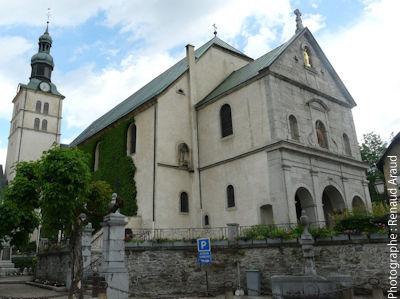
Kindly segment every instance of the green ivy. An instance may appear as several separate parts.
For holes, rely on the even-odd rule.
[[[114,192],[115,192],[124,199],[124,206],[121,210],[121,213],[127,216],[131,216],[136,215],[137,210],[136,199],[136,186],[134,176],[136,168],[130,156],[127,156],[127,132],[130,125],[133,121],[133,119],[123,122],[111,129],[105,132],[100,136],[79,147],[79,148],[90,155],[89,166],[93,172],[94,166],[94,157],[97,143],[101,142],[99,162],[99,169],[93,173],[93,180],[104,180],[110,184]]]

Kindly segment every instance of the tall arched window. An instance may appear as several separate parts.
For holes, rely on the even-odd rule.
[[[36,107],[35,111],[39,113],[41,112],[41,101],[37,101],[36,103]]]
[[[186,192],[182,192],[180,195],[180,212],[183,213],[187,213],[189,212],[189,208],[188,195]]]
[[[131,124],[128,130],[128,136],[127,140],[128,150],[128,154],[135,154],[136,152],[136,137],[137,129],[135,124]]]
[[[227,207],[230,208],[235,207],[235,203],[234,188],[232,185],[229,185],[227,188]]]
[[[39,118],[35,118],[34,123],[34,128],[35,130],[39,130],[40,124],[40,119]]]
[[[297,121],[295,117],[296,116],[290,115],[289,118],[289,122],[291,138],[295,140],[299,140],[299,133]]]
[[[324,148],[328,148],[328,143],[326,130],[324,125],[319,119],[316,123],[316,130],[317,138],[319,146]]]
[[[48,114],[49,110],[49,103],[45,102],[47,103],[44,103],[44,107],[43,112],[44,114]]]
[[[349,139],[347,135],[347,134],[344,133],[343,135],[343,139],[344,147],[346,155],[352,156],[351,155],[351,151]]]
[[[231,107],[227,104],[225,104],[221,107],[220,112],[221,134],[222,137],[225,137],[233,134],[232,121],[231,111]]]
[[[47,121],[45,118],[42,122],[42,131],[47,131]]]
[[[99,168],[99,163],[101,148],[101,142],[98,142],[95,149],[94,164],[94,171],[97,171]]]

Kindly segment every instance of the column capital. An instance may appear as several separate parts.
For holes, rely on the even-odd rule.
[[[311,168],[310,173],[312,176],[318,176],[319,172],[319,171],[312,169]]]
[[[291,168],[291,166],[287,164],[282,164],[282,169],[285,171],[289,171]]]

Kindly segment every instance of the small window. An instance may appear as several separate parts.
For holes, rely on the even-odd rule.
[[[351,156],[351,149],[349,139],[347,135],[347,134],[344,133],[343,136],[343,140],[345,152],[346,155]]]
[[[311,61],[311,57],[310,53],[311,55],[309,48],[306,46],[303,51],[304,57],[304,61],[306,66],[308,67],[312,67]]]
[[[47,131],[47,121],[45,118],[42,122],[42,131]]]
[[[99,163],[101,147],[101,142],[98,142],[95,149],[94,164],[94,171],[97,171],[99,168]]]
[[[209,226],[210,224],[209,220],[209,216],[207,215],[205,215],[204,218],[204,226]]]
[[[225,104],[221,107],[220,112],[221,134],[222,138],[233,134],[232,121],[231,111],[231,107],[227,104]]]
[[[299,141],[299,133],[297,121],[295,117],[296,116],[290,115],[289,118],[289,125],[290,129],[291,139]]]
[[[39,130],[40,124],[40,119],[39,118],[35,118],[34,123],[34,128],[35,130]]]
[[[37,70],[37,75],[42,76],[43,76],[45,71],[45,67],[42,65],[38,65]]]
[[[49,111],[49,105],[46,101],[46,103],[44,103],[44,106],[43,113],[47,115]]]
[[[180,195],[180,212],[183,213],[188,213],[189,211],[189,207],[188,196],[186,192],[182,192]]]
[[[227,188],[227,207],[230,208],[235,207],[235,203],[234,188],[232,185],[229,185]]]
[[[41,113],[41,101],[37,101],[36,103],[36,107],[35,111],[39,113]]]
[[[328,143],[326,130],[324,124],[320,121],[318,120],[316,123],[316,128],[317,140],[320,147],[324,148],[328,148]]]
[[[132,154],[131,155],[136,153],[136,135],[137,131],[136,126],[135,124],[131,124],[128,130],[128,142],[127,140],[128,148],[128,154]]]

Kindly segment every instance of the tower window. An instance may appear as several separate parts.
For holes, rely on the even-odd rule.
[[[43,113],[47,115],[49,111],[49,105],[46,101],[46,103],[44,103],[44,106]]]
[[[35,118],[34,123],[34,128],[35,130],[39,130],[40,124],[40,119],[39,118]]]
[[[180,195],[180,212],[183,213],[187,213],[189,212],[189,208],[188,195],[186,192],[182,192]]]
[[[299,140],[299,133],[297,121],[295,117],[296,116],[290,115],[289,118],[289,123],[291,139],[295,140]]]
[[[328,148],[328,143],[326,130],[324,124],[320,121],[318,120],[316,123],[316,130],[317,138],[319,146],[324,148]]]
[[[42,65],[38,65],[37,68],[37,75],[42,76],[44,76],[45,72],[45,67]]]
[[[39,113],[41,112],[41,101],[37,101],[36,103],[36,107],[35,111]]]
[[[209,226],[210,224],[209,220],[209,216],[207,215],[205,215],[204,218],[204,226]]]
[[[351,156],[351,151],[350,142],[348,137],[347,134],[344,133],[343,136],[343,140],[345,152],[345,154]]]
[[[235,203],[234,188],[232,185],[229,185],[227,188],[227,207],[230,208],[235,207]]]
[[[230,105],[226,104],[225,104],[221,107],[220,112],[221,134],[222,138],[233,134],[232,122],[231,109]]]
[[[47,121],[45,118],[42,122],[42,131],[47,131]]]

